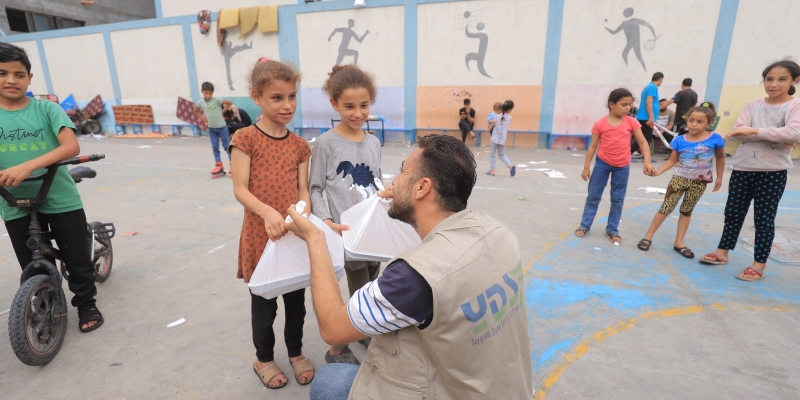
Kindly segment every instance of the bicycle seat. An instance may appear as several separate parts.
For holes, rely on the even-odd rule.
[[[82,179],[93,178],[97,175],[96,171],[88,167],[84,166],[79,166],[68,171],[70,175],[76,183],[80,182]]]

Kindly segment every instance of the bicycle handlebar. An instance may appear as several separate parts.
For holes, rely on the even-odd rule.
[[[90,162],[98,161],[105,158],[105,154],[95,154],[91,155],[79,156],[64,160],[60,161],[47,167],[45,167],[48,171],[37,175],[33,175],[22,181],[24,182],[40,180],[44,179],[50,170],[56,168],[66,165],[75,165]]]
[[[51,165],[46,167],[46,172],[28,177],[23,182],[37,181],[39,180],[43,181],[38,193],[35,199],[17,199],[7,190],[0,185],[0,197],[4,199],[10,206],[15,207],[35,208],[40,207],[46,203],[46,197],[52,183],[59,167],[67,165],[73,165],[96,161],[106,158],[104,154],[96,154],[94,155],[80,156],[60,161]]]

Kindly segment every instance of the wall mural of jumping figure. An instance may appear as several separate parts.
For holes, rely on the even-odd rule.
[[[353,63],[357,65],[359,53],[357,50],[349,49],[351,39],[355,39],[358,43],[362,43],[369,32],[368,29],[360,38],[352,28],[354,27],[354,19],[348,19],[348,27],[337,28],[333,30],[329,36],[328,41],[331,41],[332,38],[337,32],[342,33],[342,40],[339,46],[337,60],[335,65],[341,65],[342,62],[345,56],[353,56],[354,60]]]
[[[661,35],[656,35],[655,30],[651,24],[641,19],[635,18],[630,18],[634,13],[633,8],[629,7],[623,11],[623,16],[630,19],[622,22],[615,30],[605,27],[608,32],[615,36],[621,30],[623,31],[627,41],[627,43],[622,53],[622,57],[627,67],[628,64],[628,53],[633,50],[642,67],[647,71],[642,55],[641,48],[641,42],[640,27],[643,26],[649,29],[654,39],[649,40],[644,43],[645,50],[649,51],[654,49],[656,41]],[[607,18],[604,22],[608,22]]]
[[[248,44],[242,44],[234,47],[230,41],[225,40],[222,47],[220,49],[222,55],[223,55],[225,63],[227,76],[227,80],[230,90],[234,90],[230,67],[231,63],[231,58],[237,53],[245,50],[252,49],[252,41]]]
[[[468,38],[479,40],[478,52],[468,53],[465,58],[466,66],[469,71],[471,71],[470,66],[470,61],[475,61],[481,75],[491,78],[491,77],[486,71],[484,65],[485,58],[488,46],[488,35],[484,32],[485,28],[485,22],[478,22],[476,25],[477,31],[473,33],[470,30],[470,20],[471,14],[469,10],[464,13],[464,19],[466,19],[465,33]]]

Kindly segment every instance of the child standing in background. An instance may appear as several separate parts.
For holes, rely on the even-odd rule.
[[[363,131],[362,127],[369,115],[370,107],[376,100],[376,90],[373,76],[365,72],[355,65],[334,66],[322,88],[330,97],[330,102],[334,110],[340,114],[341,120],[335,127],[318,137],[315,144],[315,154],[311,161],[310,186],[313,213],[338,233],[350,228],[340,224],[340,217],[343,212],[379,191],[374,181],[381,178],[381,144],[377,138]],[[380,262],[346,260],[345,268],[350,296],[363,286],[379,277]],[[360,364],[347,344],[332,345],[324,358],[329,363],[345,363]],[[370,339],[358,341],[368,347]]]
[[[284,224],[288,207],[301,200],[311,204],[308,188],[308,168],[311,149],[306,141],[285,128],[295,113],[297,102],[297,86],[301,75],[288,65],[262,58],[252,70],[249,83],[253,100],[260,107],[264,117],[256,124],[238,130],[229,147],[237,173],[233,178],[234,195],[245,209],[239,249],[239,259],[237,277],[249,282],[269,240],[278,240],[287,233]],[[273,326],[277,311],[277,298],[267,299],[250,293],[252,333],[257,359],[252,366],[264,386],[273,389],[285,387],[289,381],[274,361],[275,336]],[[312,363],[301,354],[305,308],[305,288],[283,295],[285,314],[284,338],[296,381],[301,385],[307,385],[313,380],[315,371]]]
[[[506,100],[500,107],[500,114],[495,117],[496,122],[493,128],[493,132],[491,136],[490,171],[486,174],[494,177],[496,162],[495,153],[497,153],[503,163],[509,168],[511,177],[514,177],[516,173],[516,166],[512,164],[505,154],[505,145],[507,138],[508,129],[511,121],[511,113],[514,107],[514,103],[510,100]]]
[[[694,253],[683,244],[690,222],[693,209],[705,191],[707,183],[713,181],[712,164],[716,164],[716,179],[713,192],[718,191],[721,186],[725,163],[725,156],[724,152],[725,142],[717,133],[706,131],[716,117],[714,105],[705,101],[701,106],[695,107],[687,112],[687,133],[674,139],[671,143],[673,149],[669,158],[652,176],[658,176],[676,165],[674,175],[668,185],[664,203],[654,218],[646,235],[638,244],[639,250],[648,251],[655,233],[683,196],[678,224],[678,228],[673,248],[686,258],[694,258]]]
[[[630,154],[632,134],[641,148],[647,148],[647,144],[641,130],[642,126],[637,120],[628,115],[634,97],[627,89],[619,88],[610,93],[607,104],[610,114],[593,124],[591,141],[586,155],[582,178],[589,181],[588,193],[580,226],[574,233],[579,237],[585,237],[589,231],[594,220],[602,196],[610,176],[611,180],[611,206],[605,235],[611,242],[621,243],[618,229],[627,188],[631,159]],[[643,153],[645,163],[644,170],[645,174],[652,174],[655,170],[651,163],[649,151]],[[590,173],[591,160],[596,152],[597,156],[594,170]]]
[[[502,103],[498,102],[496,102],[493,106],[493,110],[494,111],[489,114],[487,119],[488,123],[488,129],[490,136],[492,133],[497,121],[496,120],[498,115],[501,111]]]
[[[725,208],[725,226],[717,250],[704,256],[700,261],[709,264],[726,264],[729,260],[729,251],[734,249],[751,203],[754,203],[755,242],[754,253],[754,262],[736,277],[741,280],[752,282],[762,280],[775,235],[775,220],[779,204],[787,183],[787,170],[793,167],[791,156],[792,146],[800,140],[800,99],[793,97],[800,77],[800,66],[793,61],[786,60],[772,63],[762,73],[763,82],[767,97],[749,101],[725,139],[734,137],[742,142],[733,158],[728,197]]]
[[[212,179],[225,175],[219,148],[219,142],[222,142],[223,149],[227,149],[229,145],[230,135],[223,114],[233,103],[229,100],[224,100],[217,97],[213,97],[214,89],[213,83],[205,82],[201,84],[201,90],[204,98],[195,104],[204,114],[200,114],[198,109],[194,109],[196,115],[207,122],[209,130],[209,136],[211,143],[212,150],[215,160],[215,168],[211,171]],[[229,153],[229,160],[232,158]]]

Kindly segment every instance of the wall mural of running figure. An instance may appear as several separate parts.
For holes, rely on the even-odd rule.
[[[608,32],[615,35],[622,30],[627,40],[627,44],[622,53],[622,57],[627,67],[628,64],[628,53],[633,50],[642,67],[647,71],[642,55],[641,48],[641,44],[640,27],[643,26],[649,29],[654,39],[649,40],[644,43],[645,50],[653,50],[656,41],[660,35],[657,36],[655,30],[651,24],[641,19],[635,18],[630,18],[634,13],[633,8],[629,7],[623,11],[624,17],[629,19],[621,23],[615,30],[605,27]],[[604,22],[608,22],[607,18]]]
[[[471,15],[470,11],[465,11],[464,16],[467,21],[465,28],[466,37],[473,39],[478,39],[479,41],[478,52],[467,53],[465,60],[467,69],[471,71],[470,66],[470,61],[475,61],[478,69],[481,75],[491,78],[486,71],[484,65],[485,58],[488,46],[488,35],[484,32],[485,28],[485,22],[478,22],[476,25],[477,31],[473,33],[470,30],[470,23],[469,19]]]
[[[349,49],[351,39],[355,39],[359,43],[361,43],[370,31],[368,29],[360,38],[352,28],[354,27],[354,19],[348,19],[348,28],[337,28],[332,31],[327,41],[331,41],[332,37],[338,32],[342,33],[342,40],[339,46],[338,53],[338,57],[335,65],[341,65],[342,62],[345,56],[353,56],[354,60],[353,63],[357,65],[359,53],[357,50]]]
[[[230,67],[231,63],[231,58],[237,53],[245,50],[252,49],[252,41],[248,44],[242,44],[234,47],[230,41],[225,40],[220,50],[225,62],[227,76],[227,80],[230,90],[234,90]]]

